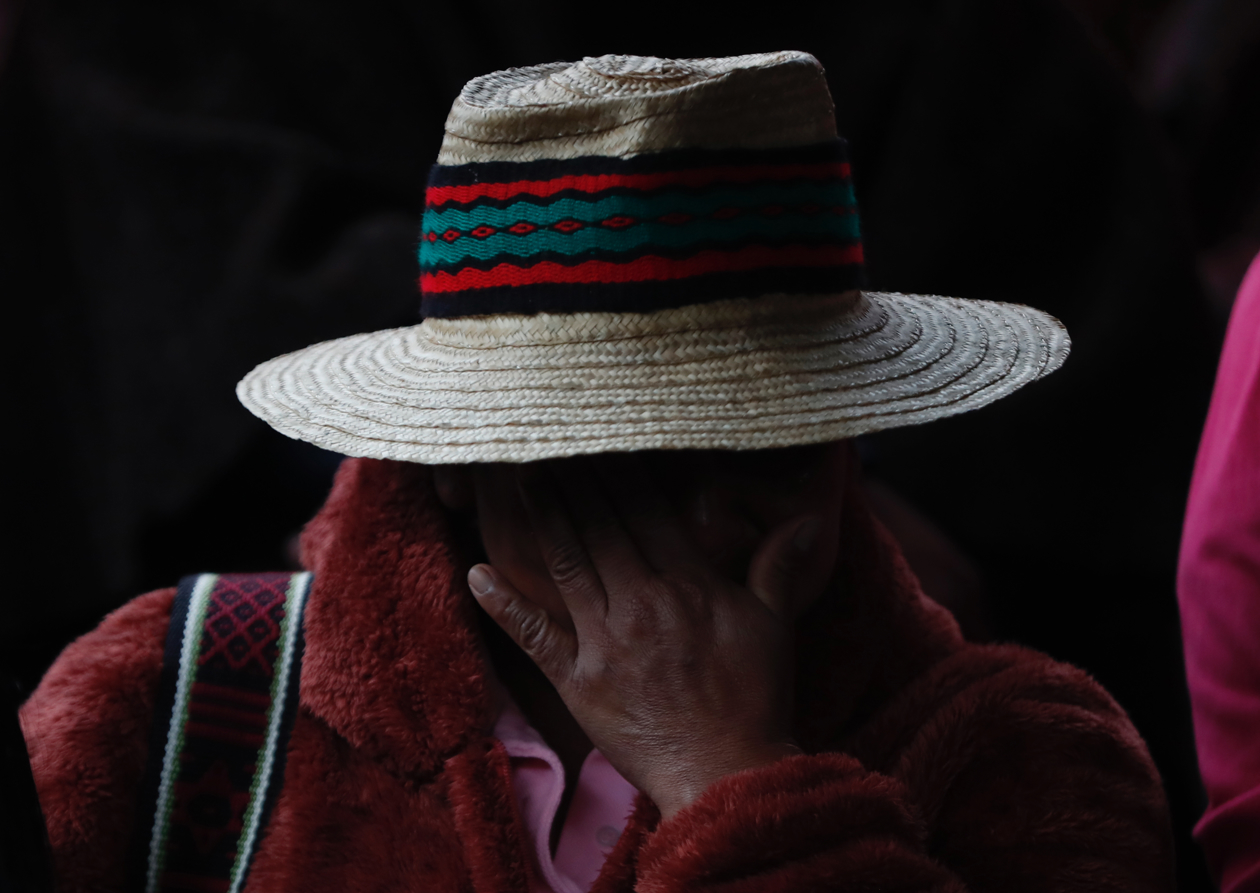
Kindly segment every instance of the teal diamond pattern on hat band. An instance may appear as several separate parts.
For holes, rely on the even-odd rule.
[[[770,216],[743,216],[728,220],[701,220],[682,225],[653,221],[640,222],[631,217],[620,229],[595,223],[566,232],[561,229],[538,229],[524,236],[502,231],[480,235],[475,227],[449,242],[440,237],[426,247],[426,256],[436,263],[454,263],[470,259],[483,260],[502,255],[524,257],[544,252],[576,256],[595,251],[623,251],[647,247],[674,248],[700,243],[726,241],[756,236],[795,241],[824,239],[855,240],[859,235],[858,221],[854,215],[840,216],[826,208],[811,215],[786,211]],[[559,222],[563,228],[568,221],[579,222],[571,218],[564,218]],[[628,220],[623,216],[610,218],[618,222]]]
[[[502,206],[483,205],[467,209],[429,209],[424,216],[421,238],[421,263],[424,268],[503,256],[524,258],[537,254],[577,256],[594,252],[622,252],[650,248],[675,249],[691,245],[765,237],[781,240],[857,240],[860,236],[855,200],[850,182],[834,182],[823,185],[807,183],[762,184],[755,188],[706,190],[700,193],[671,192],[653,195],[605,195],[594,201],[566,197],[543,204],[527,199]]]

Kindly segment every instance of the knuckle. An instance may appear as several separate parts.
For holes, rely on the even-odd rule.
[[[707,581],[691,575],[681,576],[674,581],[671,587],[673,598],[681,604],[689,606],[707,607],[711,601],[711,586]]]
[[[517,644],[528,654],[536,657],[546,654],[551,644],[551,625],[546,616],[541,612],[527,611],[517,608],[518,613],[516,626],[517,632]]]
[[[548,550],[547,559],[547,564],[553,578],[558,585],[565,586],[576,586],[584,583],[587,571],[585,558],[579,546],[573,543],[554,546]]]
[[[631,652],[653,653],[672,652],[691,640],[695,624],[688,608],[673,603],[637,605],[626,612],[621,630],[623,637],[620,647]]]
[[[688,626],[704,621],[713,609],[713,591],[707,580],[694,575],[677,575],[666,581],[660,581],[653,587],[650,595],[652,604],[657,616],[657,622],[666,626]]]
[[[607,686],[609,682],[616,677],[617,662],[610,658],[609,654],[601,653],[593,656],[588,653],[583,655],[579,674],[576,683],[582,687],[594,691]]]
[[[620,647],[627,647],[641,643],[656,635],[660,631],[654,614],[637,608],[627,611],[622,624],[623,639],[616,644]]]

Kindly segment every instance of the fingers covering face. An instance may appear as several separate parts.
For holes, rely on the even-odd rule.
[[[561,495],[559,486],[549,468],[540,463],[518,467],[515,475],[518,491],[542,559],[576,626],[580,629],[585,624],[603,617],[606,610],[606,595],[601,578],[588,552],[582,535],[572,519]]]
[[[635,543],[643,561],[653,570],[659,572],[691,566],[698,562],[698,555],[687,530],[680,520],[672,503],[661,490],[640,457],[630,456],[605,457],[594,464],[599,482],[606,491],[622,522]]]
[[[528,600],[491,566],[480,564],[470,569],[468,577],[469,586],[481,605],[491,617],[544,672],[555,683],[559,684],[570,672],[577,655],[577,643],[573,633],[556,622],[544,608]]]
[[[691,569],[700,560],[673,506],[653,480],[646,466],[638,458],[617,456],[524,465],[514,469],[517,490],[538,552],[577,630],[599,623],[607,616],[609,591],[644,591],[655,574]]]
[[[550,466],[551,477],[562,494],[576,531],[594,567],[608,589],[640,583],[647,570],[635,544],[627,532],[623,520],[601,485],[590,459],[580,459]]]

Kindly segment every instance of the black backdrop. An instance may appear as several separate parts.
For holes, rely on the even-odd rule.
[[[1018,640],[1090,669],[1129,710],[1163,770],[1177,825],[1183,889],[1207,889],[1188,831],[1201,808],[1180,652],[1173,577],[1181,513],[1218,341],[1199,294],[1186,214],[1154,130],[1121,78],[1076,20],[1051,0],[865,0],[759,6],[737,16],[710,4],[569,5],[303,0],[31,0],[0,80],[0,284],[9,330],[8,578],[1,651],[8,670],[29,688],[64,642],[131,595],[196,570],[259,570],[285,562],[285,541],[319,503],[337,458],[274,436],[234,402],[233,383],[258,361],[318,340],[417,320],[414,249],[425,172],[436,154],[448,105],[467,78],[503,67],[616,52],[699,57],[788,48],[812,51],[827,68],[842,134],[850,139],[872,288],[1025,302],[1058,315],[1073,336],[1074,352],[1061,372],[980,413],[870,438],[863,446],[872,471],[934,520],[980,567],[996,638]]]

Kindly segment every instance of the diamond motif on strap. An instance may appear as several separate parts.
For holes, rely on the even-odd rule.
[[[208,608],[204,624],[201,651],[198,663],[204,667],[222,662],[232,669],[270,677],[284,612],[283,601],[286,593],[275,589],[272,584],[261,584],[254,580],[246,580],[235,586],[223,578]],[[288,586],[287,577],[277,574],[275,586]]]

